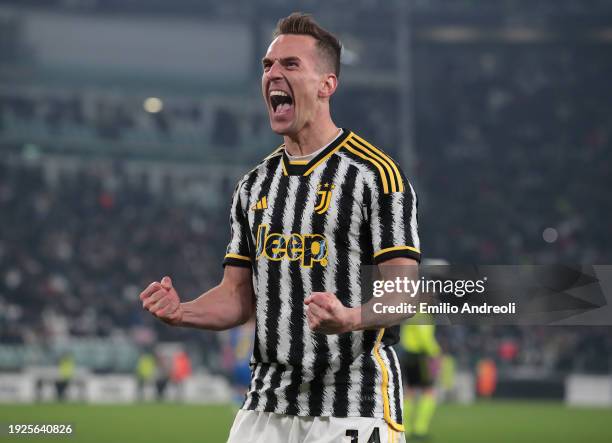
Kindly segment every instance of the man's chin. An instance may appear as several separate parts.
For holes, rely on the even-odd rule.
[[[273,132],[279,135],[289,135],[293,133],[293,123],[292,121],[282,122],[271,120],[270,121],[270,125]]]

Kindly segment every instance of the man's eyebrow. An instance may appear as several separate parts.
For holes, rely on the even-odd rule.
[[[301,61],[301,59],[297,56],[291,56],[287,57],[284,57],[279,59],[281,63],[285,64],[286,63],[290,62]],[[268,57],[264,57],[262,60],[262,64],[271,63],[274,61]]]

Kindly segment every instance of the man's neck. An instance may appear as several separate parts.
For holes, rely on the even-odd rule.
[[[339,129],[330,119],[324,126],[323,128],[310,126],[304,128],[297,134],[293,136],[284,135],[285,148],[288,154],[292,156],[306,156],[316,151],[326,145],[336,137],[338,136]]]

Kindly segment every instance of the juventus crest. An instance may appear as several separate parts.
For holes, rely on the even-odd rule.
[[[317,204],[314,209],[317,214],[324,214],[329,208],[332,196],[332,192],[336,185],[329,183],[323,183],[318,185],[318,189],[317,193],[320,197]]]

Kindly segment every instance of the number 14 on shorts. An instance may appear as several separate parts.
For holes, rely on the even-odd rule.
[[[354,429],[347,429],[346,433],[342,443],[358,443],[359,431]],[[366,443],[381,443],[380,439],[379,428],[375,427]]]

